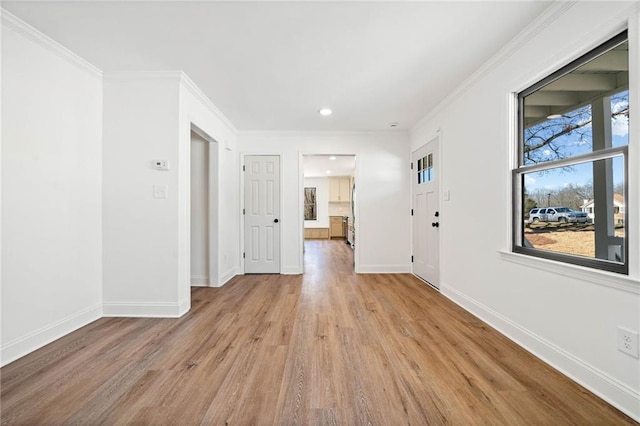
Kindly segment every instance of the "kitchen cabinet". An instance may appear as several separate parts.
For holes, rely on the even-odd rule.
[[[328,239],[330,238],[329,233],[329,229],[327,228],[305,228],[304,231],[304,235],[305,239]]]
[[[346,235],[344,223],[342,216],[330,216],[330,226],[329,230],[330,238],[344,238]]]
[[[351,198],[351,183],[349,177],[329,177],[329,202],[350,202]]]

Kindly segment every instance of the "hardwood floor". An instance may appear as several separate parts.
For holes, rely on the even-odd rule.
[[[636,423],[528,353],[409,274],[354,275],[351,249],[341,241],[306,241],[305,276],[251,275],[237,277],[222,288],[193,288],[191,311],[181,319],[103,318],[1,369],[1,424],[88,424],[92,425],[147,424],[270,425],[274,424],[365,425],[491,424],[496,425],[612,425]]]

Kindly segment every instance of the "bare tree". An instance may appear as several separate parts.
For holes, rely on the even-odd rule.
[[[581,205],[583,205],[584,201],[592,198],[593,191],[592,190],[592,185],[583,185],[581,186],[570,184],[558,191],[555,195],[557,201],[557,205],[565,206],[575,210],[580,210]]]
[[[566,158],[572,155],[571,146],[591,144],[591,125],[592,121],[590,104],[582,107],[553,119],[549,119],[525,129],[524,134],[524,164],[532,164]],[[612,120],[628,119],[629,113],[628,91],[611,97],[612,110],[611,114]],[[573,136],[569,139],[563,137],[565,136]]]
[[[587,184],[581,185],[570,184],[560,189],[549,190],[540,188],[527,195],[526,200],[527,205],[535,204],[534,207],[561,206],[568,207],[574,210],[579,210],[584,201],[593,198],[593,188],[591,183]]]

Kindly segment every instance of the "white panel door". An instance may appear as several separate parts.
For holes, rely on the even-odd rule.
[[[245,156],[244,176],[245,196],[244,220],[245,242],[244,269],[245,273],[280,273],[280,156],[261,156]]]
[[[439,240],[440,218],[439,191],[439,138],[435,138],[412,154],[412,194],[413,216],[413,273],[435,287],[439,289],[439,263],[440,253]]]

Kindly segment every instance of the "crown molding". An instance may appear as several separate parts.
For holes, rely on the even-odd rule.
[[[556,1],[546,9],[533,21],[514,38],[486,62],[475,72],[458,86],[452,93],[445,98],[420,120],[415,125],[410,128],[409,132],[413,133],[419,129],[435,116],[438,112],[457,99],[475,83],[503,63],[524,45],[545,29],[576,4],[580,1],[578,0],[570,0],[566,1]]]
[[[235,133],[239,133],[232,123],[222,112],[183,71],[153,71],[131,70],[129,71],[115,71],[105,72],[103,75],[104,80],[108,81],[131,80],[169,80],[174,82],[185,88],[195,97],[230,129]]]
[[[35,28],[4,9],[0,7],[0,21],[3,26],[24,37],[36,43],[70,63],[83,70],[88,72],[94,76],[101,78],[103,74],[101,70],[73,52],[64,46],[47,36]]]
[[[182,71],[159,71],[137,70],[121,70],[119,71],[108,71],[103,73],[104,79],[111,80],[130,80],[134,79],[153,80],[172,80],[179,82],[182,77]]]
[[[237,132],[238,136],[251,136],[274,137],[281,137],[314,136],[321,137],[344,136],[360,136],[385,135],[408,136],[410,131],[402,129],[398,129],[396,130],[359,130],[347,131],[325,130],[311,130],[307,131],[301,130],[242,130]]]
[[[227,126],[232,130],[234,134],[238,134],[238,130],[233,124],[215,104],[205,94],[193,81],[187,74],[181,71],[180,74],[180,81],[181,85],[187,89],[192,95],[198,99],[218,118]]]

